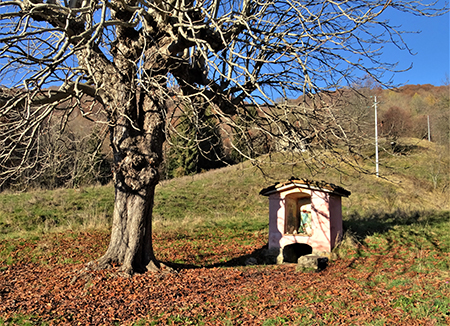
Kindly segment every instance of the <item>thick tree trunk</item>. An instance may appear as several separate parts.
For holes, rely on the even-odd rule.
[[[79,60],[86,66],[86,71],[94,71],[92,78],[99,86],[98,93],[108,112],[110,128],[110,141],[113,153],[114,165],[113,171],[115,190],[115,201],[111,239],[108,249],[104,256],[91,264],[95,268],[105,268],[114,263],[120,264],[122,271],[129,274],[156,269],[160,266],[154,256],[152,244],[152,212],[155,188],[159,180],[159,167],[163,157],[162,148],[165,138],[164,130],[165,126],[164,113],[166,109],[166,79],[169,55],[164,55],[171,40],[162,33],[158,43],[146,51],[147,61],[144,65],[148,79],[145,87],[137,87],[135,62],[142,55],[142,39],[132,37],[135,30],[117,27],[117,37],[115,45],[114,65],[101,55],[85,51]],[[161,50],[164,45],[166,50]]]
[[[139,192],[127,191],[121,187],[115,187],[115,203],[112,230],[110,243],[107,251],[103,257],[99,259],[98,266],[102,268],[113,263],[121,264],[121,271],[131,275],[134,272],[144,272],[152,269],[158,265],[153,252],[152,241],[152,210],[155,185],[152,185],[147,188]]]
[[[104,256],[94,262],[95,268],[106,268],[112,264],[116,263],[121,265],[120,270],[128,274],[138,273],[158,269],[160,265],[155,258],[152,245],[152,211],[154,200],[155,188],[159,180],[158,168],[162,160],[162,147],[165,138],[163,113],[165,106],[160,97],[147,94],[141,94],[141,99],[137,102],[134,98],[126,102],[135,104],[128,107],[125,114],[120,114],[111,128],[111,141],[114,157],[114,166],[115,200],[111,238],[108,249]]]

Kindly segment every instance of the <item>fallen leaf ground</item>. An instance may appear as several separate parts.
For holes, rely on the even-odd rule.
[[[192,236],[188,234],[168,235],[156,235],[155,249],[161,260],[182,262],[187,267],[175,273],[147,273],[128,278],[117,277],[113,270],[91,272],[88,277],[71,282],[85,263],[105,250],[108,240],[107,232],[94,231],[86,233],[73,233],[55,234],[27,240],[4,240],[0,242],[0,251],[9,251],[8,259],[0,262],[0,324],[99,325],[329,325],[450,325],[450,274],[429,266],[436,251],[408,252],[402,244],[391,244],[389,251],[372,248],[362,248],[364,255],[348,255],[333,261],[327,269],[318,273],[300,273],[295,271],[295,265],[243,266],[246,255],[257,252],[265,243],[267,235],[255,233],[214,243],[217,235]],[[443,259],[450,259],[450,254],[440,252],[435,263],[440,265]],[[422,263],[424,255],[430,258],[426,266]]]

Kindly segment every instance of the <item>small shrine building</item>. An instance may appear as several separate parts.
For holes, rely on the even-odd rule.
[[[279,250],[281,257],[284,248],[296,244],[309,245],[312,253],[328,254],[335,247],[343,235],[341,198],[350,196],[350,192],[339,186],[321,181],[292,178],[286,182],[277,183],[260,191],[260,195],[269,196],[269,250]]]

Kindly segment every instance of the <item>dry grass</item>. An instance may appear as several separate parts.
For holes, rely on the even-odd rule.
[[[239,220],[248,220],[258,224],[267,222],[268,207],[266,198],[259,195],[259,191],[277,181],[284,181],[292,176],[322,180],[340,185],[352,192],[352,196],[343,199],[343,208],[344,218],[350,218],[356,214],[364,215],[437,210],[450,210],[449,201],[449,157],[444,155],[446,149],[424,141],[407,139],[402,141],[410,150],[404,155],[381,154],[381,178],[367,174],[359,174],[350,168],[341,166],[341,172],[334,169],[325,169],[312,173],[305,165],[295,161],[288,155],[277,154],[260,158],[259,167],[249,162],[190,176],[164,181],[157,186],[154,211],[154,228],[156,232],[170,230],[192,230],[203,225],[218,223],[224,224]],[[43,233],[55,231],[109,228],[113,206],[113,186],[109,185],[101,187],[88,187],[80,189],[59,189],[52,191],[37,190],[26,193],[3,192],[0,196],[0,237],[22,237],[31,232]],[[375,170],[372,162],[366,162],[364,168]],[[436,184],[432,177],[433,171],[440,174]],[[440,165],[440,170],[436,169],[436,165]]]

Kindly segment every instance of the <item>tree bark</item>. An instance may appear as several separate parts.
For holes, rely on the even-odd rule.
[[[128,274],[132,274],[135,272],[144,272],[151,269],[158,264],[153,252],[152,239],[152,211],[155,186],[150,186],[146,189],[139,192],[139,193],[128,191],[116,186],[115,189],[115,201],[112,230],[110,243],[107,252],[97,262],[99,268],[104,268],[113,263],[121,264],[120,270]]]
[[[155,270],[160,266],[155,257],[152,244],[152,211],[154,200],[155,188],[159,180],[159,174],[158,169],[163,157],[162,146],[165,138],[163,112],[165,108],[165,104],[157,94],[156,90],[153,94],[143,93],[138,101],[134,98],[130,100],[128,95],[128,108],[116,111],[120,113],[111,129],[111,141],[114,157],[114,170],[115,202],[112,225],[111,239],[107,252],[101,258],[94,262],[95,268],[106,268],[112,264],[116,263],[121,265],[120,271],[130,275],[136,272],[140,273],[150,270]],[[127,118],[133,116],[132,122]]]
[[[113,172],[115,191],[115,202],[110,243],[107,252],[90,266],[96,268],[106,268],[112,264],[120,264],[122,272],[129,274],[157,269],[159,265],[154,256],[152,244],[152,212],[155,188],[159,180],[159,167],[163,157],[162,147],[165,140],[165,125],[164,114],[166,110],[165,89],[168,56],[163,56],[162,43],[166,49],[170,41],[162,36],[159,45],[146,50],[149,58],[145,66],[147,76],[151,76],[153,85],[149,82],[146,88],[138,88],[136,81],[136,68],[133,63],[140,55],[139,41],[130,39],[122,28],[118,28],[115,46],[117,53],[112,64],[103,56],[97,53],[87,52],[80,60],[98,84],[98,90],[109,116],[110,136],[114,165]]]

